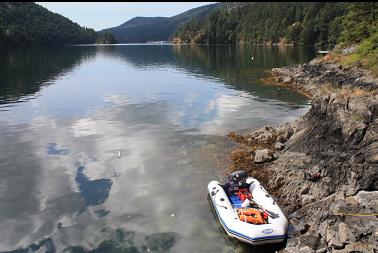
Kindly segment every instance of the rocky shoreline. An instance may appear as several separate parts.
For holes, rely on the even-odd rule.
[[[295,252],[370,252],[378,252],[378,79],[358,67],[348,68],[341,65],[330,54],[320,59],[314,59],[309,63],[295,66],[272,69],[272,75],[277,83],[293,87],[311,95],[312,101],[310,110],[303,116],[295,121],[274,127],[268,126],[249,133],[230,133],[229,137],[241,145],[230,155],[231,163],[230,170],[243,169],[261,181],[264,185],[277,199],[289,219],[288,237],[286,248],[280,251],[284,253]]]

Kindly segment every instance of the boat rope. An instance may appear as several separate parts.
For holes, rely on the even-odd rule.
[[[351,216],[363,217],[367,217],[378,216],[378,213],[365,214],[359,213],[349,213],[339,212],[335,215]]]

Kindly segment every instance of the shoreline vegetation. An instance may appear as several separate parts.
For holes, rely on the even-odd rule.
[[[225,42],[237,44],[242,43],[275,44],[310,45],[325,49],[330,49],[335,45],[342,29],[342,25],[340,21],[341,17],[346,14],[348,6],[346,3],[318,2],[279,2],[271,3],[255,2],[253,3],[235,3],[219,8],[214,9],[207,15],[201,19],[192,20],[181,26],[177,30],[174,35],[174,41],[193,43],[220,43]]]

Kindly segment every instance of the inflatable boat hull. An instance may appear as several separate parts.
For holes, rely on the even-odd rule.
[[[258,204],[271,213],[268,219],[268,224],[261,224],[257,225],[248,223],[240,220],[238,214],[220,183],[216,181],[211,181],[208,185],[208,190],[210,199],[216,214],[222,226],[228,235],[246,243],[254,245],[258,245],[275,243],[279,243],[285,241],[288,222],[286,218],[278,206],[272,198],[260,184],[256,179],[253,179],[249,189],[253,196],[253,200]]]

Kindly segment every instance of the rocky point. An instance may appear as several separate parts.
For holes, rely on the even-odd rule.
[[[277,199],[289,219],[288,238],[286,246],[281,252],[343,252],[378,252],[378,79],[358,67],[348,68],[341,65],[329,56],[320,59],[315,59],[309,63],[300,65],[273,69],[272,74],[276,82],[301,90],[312,97],[311,109],[304,115],[295,121],[274,127],[267,126],[252,132],[240,134],[232,132],[228,135],[241,145],[230,155],[232,162],[230,170],[243,169],[261,181],[264,185]]]

